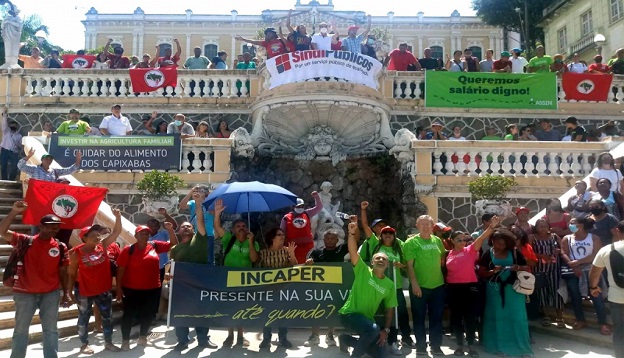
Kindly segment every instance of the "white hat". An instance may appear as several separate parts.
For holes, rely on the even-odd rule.
[[[305,201],[303,199],[299,198],[297,198],[296,205],[294,206],[298,206],[305,205]]]

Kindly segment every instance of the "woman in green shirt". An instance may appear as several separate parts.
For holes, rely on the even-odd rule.
[[[510,124],[506,126],[506,134],[504,138],[504,140],[516,140],[518,133],[518,126],[515,124]]]

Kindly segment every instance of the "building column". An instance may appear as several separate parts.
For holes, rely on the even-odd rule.
[[[491,36],[489,36],[489,49],[490,49],[494,50],[495,46],[494,38]],[[500,52],[499,51],[497,55],[497,53],[495,50],[495,56],[497,59],[500,54]]]
[[[233,64],[233,62],[237,57],[237,53],[236,49],[237,42],[234,36],[232,36],[232,41],[230,58],[231,63]],[[234,66],[229,66],[232,67]]]
[[[136,32],[133,33],[132,51],[132,55],[135,55],[139,57],[140,59],[142,54],[138,52],[138,33]]]
[[[463,48],[464,49],[462,45],[462,36],[460,35],[461,36],[457,36],[456,39],[457,50],[459,50],[463,52]]]
[[[423,50],[424,52],[423,44],[423,40],[422,36],[418,36],[418,52],[416,57],[420,57],[423,56]]]
[[[138,34],[138,52],[141,56],[145,53],[144,46],[144,35],[142,32]]]
[[[191,54],[191,34],[186,34],[186,47],[185,51],[186,57],[184,58],[189,58]]]

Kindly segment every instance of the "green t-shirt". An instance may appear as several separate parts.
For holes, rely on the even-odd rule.
[[[256,69],[255,62],[251,61],[250,62],[246,64],[245,62],[239,62],[236,67],[236,69],[247,70],[252,69]]]
[[[495,140],[498,141],[502,139],[498,136],[485,136],[480,140],[488,140],[493,141]]]
[[[372,233],[371,237],[365,241],[366,245],[362,244],[361,248],[366,248],[368,249],[366,253],[361,253],[361,257],[365,257],[367,260],[371,260],[375,252],[374,251],[380,241],[374,233]],[[400,262],[405,265],[405,260],[401,261],[399,253],[394,251],[394,248],[383,245],[380,245],[378,252],[384,252],[388,257],[390,262]],[[402,277],[400,268],[395,268],[396,286],[397,289],[402,289]],[[398,241],[400,248],[403,249],[404,242],[396,238],[394,239]]]
[[[221,239],[221,242],[224,252],[227,247],[230,240],[236,240],[233,245],[231,249],[227,255],[224,259],[224,266],[233,267],[252,267],[252,262],[249,255],[250,248],[249,247],[249,240],[246,239],[245,241],[241,242],[234,237],[231,232],[227,232]],[[260,250],[258,242],[254,242],[254,247],[257,252]]]
[[[539,68],[536,72],[541,73],[542,73],[550,72],[550,65],[553,64],[553,60],[551,56],[545,55],[542,57],[533,57],[529,62],[528,67],[533,68]],[[540,68],[538,67],[545,66],[547,66],[544,68]]]
[[[511,134],[507,134],[506,136],[505,134],[504,140],[514,140],[514,136]]]
[[[208,236],[196,233],[190,241],[185,243],[179,243],[170,249],[170,258],[176,261],[201,264],[208,264]]]
[[[340,314],[358,313],[363,315],[372,321],[379,307],[383,300],[385,308],[392,308],[397,306],[397,300],[396,293],[393,282],[387,277],[380,279],[374,275],[372,269],[371,270],[361,258],[354,267],[355,277],[352,288],[344,305],[339,311]]]
[[[62,123],[57,130],[58,134],[77,135],[83,135],[87,132],[87,128],[90,126],[86,122],[79,120],[77,122],[73,122],[68,120]]]
[[[433,235],[428,239],[424,239],[417,235],[407,239],[404,245],[404,253],[406,261],[414,260],[414,269],[418,283],[421,288],[434,289],[444,284],[444,279],[441,268],[441,259],[445,249],[441,239]]]

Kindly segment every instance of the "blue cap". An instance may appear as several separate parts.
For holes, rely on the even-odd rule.
[[[522,50],[518,48],[514,48],[513,50],[512,48],[512,52],[521,53],[522,53]]]
[[[380,219],[376,219],[372,222],[371,227],[373,227],[379,223],[381,222],[386,223],[387,223],[387,221],[383,219],[379,218]]]

